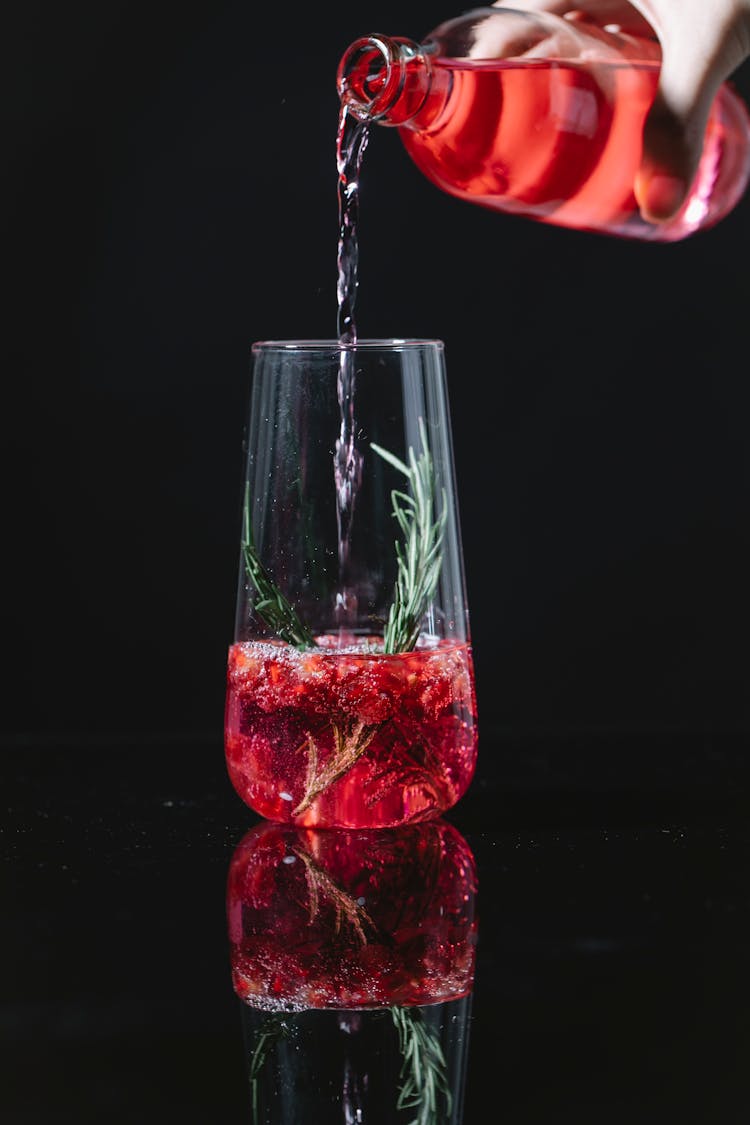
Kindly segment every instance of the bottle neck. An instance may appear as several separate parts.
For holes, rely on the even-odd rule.
[[[341,100],[360,118],[390,126],[415,125],[415,119],[437,93],[435,72],[427,55],[419,45],[405,38],[393,38],[380,35],[371,35],[354,41],[344,54],[339,64],[337,75],[337,87]]]

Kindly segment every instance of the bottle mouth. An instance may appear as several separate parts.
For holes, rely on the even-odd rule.
[[[405,38],[392,38],[377,33],[355,40],[344,53],[337,70],[337,88],[340,99],[359,117],[374,121],[388,113],[403,93],[410,62],[421,53],[417,45]]]

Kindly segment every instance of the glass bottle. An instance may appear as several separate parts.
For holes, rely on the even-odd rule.
[[[646,221],[639,212],[633,186],[641,155],[643,123],[655,97],[661,62],[659,42],[595,24],[584,18],[563,18],[547,13],[501,8],[477,8],[440,25],[419,44],[405,38],[370,35],[352,42],[339,63],[337,82],[342,104],[363,120],[396,127],[413,162],[435,185],[452,195],[479,205],[556,225],[637,239],[667,242],[682,239],[723,219],[741,199],[750,176],[750,117],[746,106],[728,82],[721,87],[709,115],[701,160],[687,199],[676,216],[660,225]]]

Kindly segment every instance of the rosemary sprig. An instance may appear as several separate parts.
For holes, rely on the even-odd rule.
[[[409,1109],[417,1112],[408,1125],[438,1125],[450,1115],[452,1104],[452,1097],[447,1075],[446,1059],[436,1031],[428,1026],[419,1008],[394,1006],[389,1009],[399,1037],[399,1049],[403,1059],[399,1077],[401,1082],[397,1104],[397,1110]],[[444,1114],[440,1112],[439,1104],[441,1094],[444,1102]]]
[[[360,720],[343,724],[332,722],[334,742],[333,753],[322,768],[318,769],[318,756],[316,743],[312,737],[308,737],[308,768],[304,796],[291,815],[297,816],[304,812],[320,793],[324,792],[336,781],[353,767],[367,748],[382,724],[367,724]]]
[[[250,1060],[248,1078],[251,1089],[253,1124],[258,1125],[258,1098],[260,1077],[271,1053],[279,1041],[287,1037],[291,1030],[288,1014],[283,1015],[274,1013],[268,1017],[264,1025],[258,1032],[255,1047]]]
[[[440,515],[436,517],[434,511],[435,474],[423,420],[419,421],[422,453],[417,457],[410,446],[408,465],[375,443],[371,443],[371,448],[407,478],[411,492],[393,490],[391,494],[393,514],[403,535],[403,543],[396,542],[397,566],[397,580],[384,636],[384,652],[391,653],[411,651],[417,643],[422,620],[435,592],[442,563],[442,544],[447,515],[446,497],[443,489]]]
[[[301,620],[293,606],[279,589],[262,564],[252,539],[248,483],[245,490],[243,523],[241,545],[247,577],[255,588],[259,598],[254,604],[254,610],[271,631],[298,649],[302,650],[317,646],[313,634]]]

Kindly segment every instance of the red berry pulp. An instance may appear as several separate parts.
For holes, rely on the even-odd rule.
[[[265,822],[248,832],[235,851],[228,874],[227,907],[233,988],[240,999],[256,1008],[287,1010],[318,1008],[366,1008],[437,1003],[469,995],[474,979],[476,935],[476,868],[468,843],[455,828],[440,818],[428,823],[384,831],[319,831]]]
[[[384,654],[373,640],[338,649],[335,639],[319,638],[319,647],[302,652],[283,642],[237,642],[229,650],[225,730],[226,761],[230,778],[241,799],[266,819],[319,827],[389,827],[430,818],[452,807],[466,790],[474,773],[477,746],[476,711],[473,666],[469,644],[445,640],[424,641],[410,653]]]

